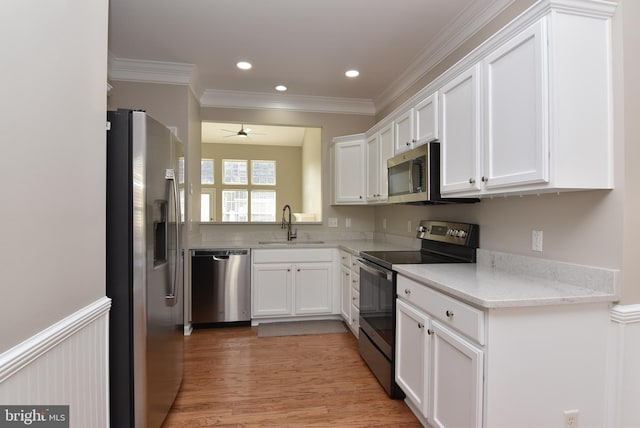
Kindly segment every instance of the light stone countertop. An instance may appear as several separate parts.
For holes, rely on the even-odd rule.
[[[619,298],[618,271],[610,269],[592,267],[494,252],[478,249],[478,263],[396,265],[392,268],[400,274],[432,288],[484,309],[605,302],[616,302]]]

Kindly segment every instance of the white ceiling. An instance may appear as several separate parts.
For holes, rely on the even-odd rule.
[[[348,99],[369,101],[379,108],[416,80],[431,67],[514,0],[177,0],[110,0],[109,49],[111,60],[134,60],[148,69],[165,66],[173,71],[184,65],[197,94],[204,94],[207,90],[241,92],[293,99],[297,96]],[[144,69],[134,78],[118,78],[116,67],[110,66],[110,77],[115,80],[144,80]],[[234,64],[242,60],[252,62],[253,69],[241,72]],[[345,78],[344,71],[357,68],[361,74],[355,79]],[[274,86],[281,83],[289,87],[286,95],[276,94]]]

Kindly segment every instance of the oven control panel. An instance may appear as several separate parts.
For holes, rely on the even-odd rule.
[[[427,220],[422,220],[417,228],[417,233],[416,237],[420,239],[425,239],[478,248],[478,225],[474,224],[460,223],[439,221]]]

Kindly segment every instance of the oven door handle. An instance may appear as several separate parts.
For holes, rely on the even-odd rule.
[[[391,281],[393,280],[393,272],[386,269],[378,266],[361,258],[357,258],[356,260],[360,268],[374,275],[385,279]]]

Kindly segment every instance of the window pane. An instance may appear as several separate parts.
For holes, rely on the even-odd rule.
[[[214,184],[214,159],[201,159],[201,184]]]
[[[184,176],[185,171],[184,167],[185,163],[184,161],[184,157],[180,157],[179,159],[178,157],[178,183],[180,184],[184,184]]]
[[[223,160],[223,184],[248,184],[247,164],[247,160]]]
[[[276,161],[260,161],[256,160],[251,162],[252,166],[252,184],[261,185],[276,185]]]
[[[201,191],[201,210],[200,221],[203,222],[215,221],[215,188],[203,188]]]
[[[248,222],[248,192],[245,190],[222,190],[222,222]]]
[[[210,195],[205,193],[204,193],[202,194],[201,195],[201,220],[202,222],[206,222],[211,221],[210,212]]]
[[[274,191],[251,191],[251,222],[275,222],[276,191]]]

